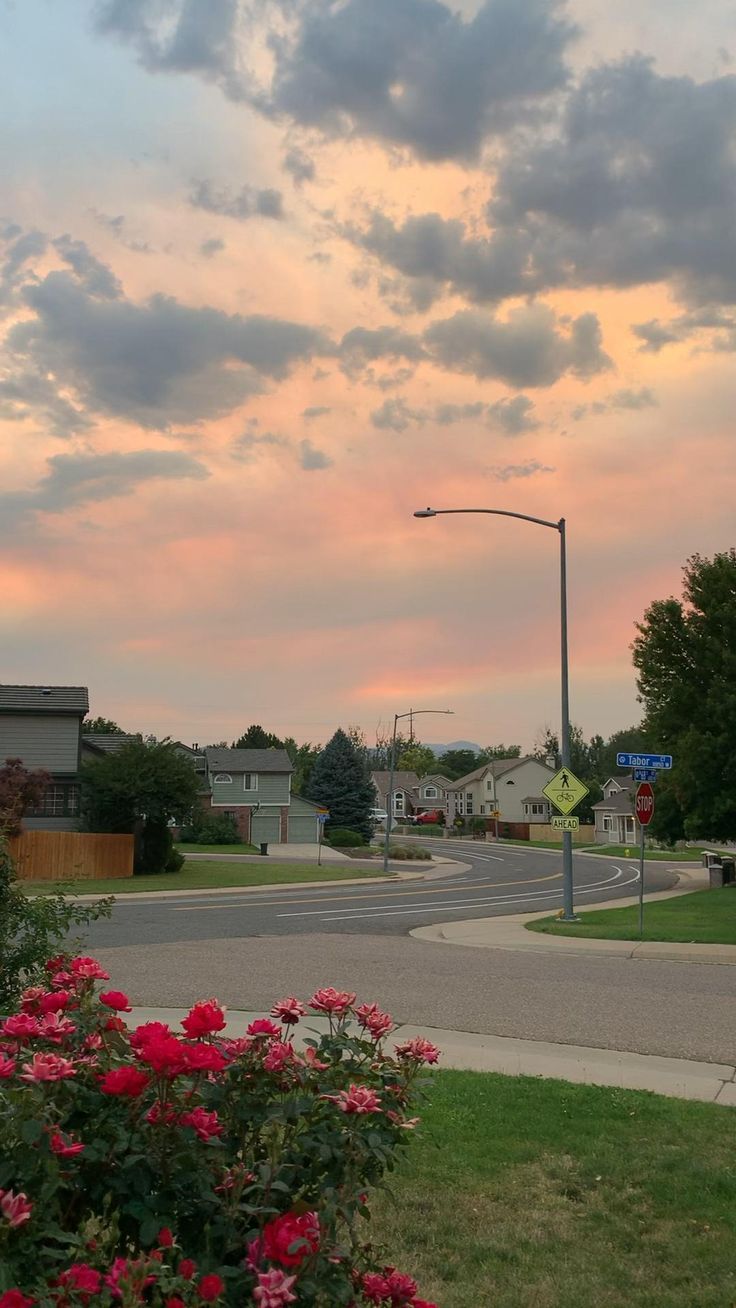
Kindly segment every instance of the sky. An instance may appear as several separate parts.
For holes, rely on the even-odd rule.
[[[608,734],[640,718],[629,647],[648,603],[678,592],[686,557],[728,549],[733,543],[736,311],[736,3],[732,0],[569,0],[1,0],[0,184],[0,633],[3,682],[89,685],[91,709],[131,730],[203,743],[236,738],[252,721],[301,741],[324,742],[340,724],[374,730],[410,708],[454,710],[421,725],[424,739],[532,744],[541,727],[559,725],[559,560],[557,533],[523,522],[477,515],[415,520],[415,508],[495,508],[568,523],[571,717],[586,733]]]

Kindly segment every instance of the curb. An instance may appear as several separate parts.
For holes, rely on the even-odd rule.
[[[441,1048],[441,1066],[459,1070],[529,1076],[592,1085],[647,1091],[666,1096],[736,1107],[736,1066],[578,1046],[433,1028],[400,1023],[392,1033],[390,1044],[420,1036],[430,1039]],[[188,1009],[161,1009],[140,1006],[134,1008],[128,1019],[130,1025],[160,1019],[175,1027],[187,1013]],[[228,1035],[244,1035],[250,1021],[265,1013],[229,1010],[228,1015]],[[304,1022],[304,1032],[327,1030],[327,1021],[311,1014]],[[304,1038],[297,1029],[292,1038],[298,1046]]]

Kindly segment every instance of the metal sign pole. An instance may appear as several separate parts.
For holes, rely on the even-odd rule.
[[[640,865],[639,869],[640,875],[639,898],[639,935],[643,940],[644,906],[644,860],[645,838],[645,828],[644,824],[640,823]]]
[[[321,819],[318,823],[319,828],[318,847],[318,856],[317,865],[321,867],[322,832],[323,834],[324,825]]]

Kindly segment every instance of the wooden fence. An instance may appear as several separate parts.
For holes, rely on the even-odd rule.
[[[134,835],[29,830],[8,841],[10,852],[15,862],[17,877],[22,880],[66,881],[86,879],[117,879],[131,877],[133,873]]]

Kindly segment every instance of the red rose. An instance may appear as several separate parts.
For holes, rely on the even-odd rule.
[[[172,1247],[175,1243],[173,1234],[169,1227],[164,1227],[159,1232],[157,1236],[157,1245],[161,1248],[165,1248]]]
[[[225,1009],[215,999],[197,1002],[180,1025],[189,1037],[193,1039],[212,1034],[222,1030],[226,1025]]]
[[[123,1096],[133,1098],[141,1094],[149,1083],[149,1076],[144,1072],[132,1066],[125,1066],[106,1072],[100,1082],[100,1088],[103,1093],[118,1096]]]
[[[25,1296],[18,1288],[11,1288],[0,1295],[0,1308],[30,1308],[35,1302],[32,1298]]]
[[[213,1045],[202,1043],[184,1047],[183,1054],[188,1070],[194,1072],[221,1072],[227,1065],[227,1061],[220,1052]]]
[[[200,1297],[204,1302],[209,1303],[213,1302],[222,1295],[225,1289],[225,1285],[222,1279],[218,1274],[212,1273],[202,1277],[198,1286],[198,1292]]]
[[[320,1241],[320,1229],[318,1217],[315,1211],[300,1215],[288,1213],[271,1220],[263,1229],[262,1250],[267,1260],[289,1267],[297,1267],[308,1257],[319,1249]]]
[[[120,991],[111,990],[101,993],[99,996],[100,1002],[107,1007],[120,1012],[131,1012],[132,1008],[128,997],[124,992]]]
[[[179,1263],[177,1271],[180,1276],[186,1279],[191,1279],[194,1275],[197,1269],[197,1263],[190,1259],[182,1259]]]

